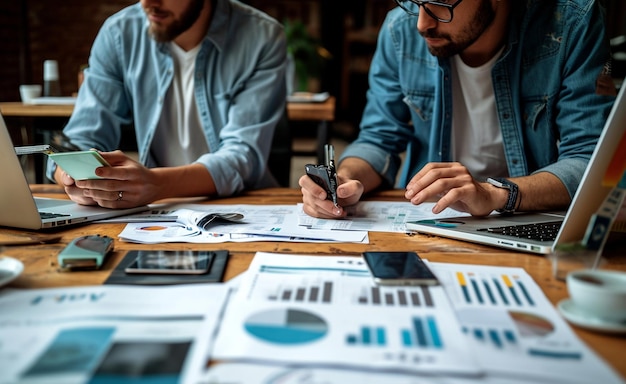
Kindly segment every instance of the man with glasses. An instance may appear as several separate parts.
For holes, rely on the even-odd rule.
[[[326,198],[326,193],[307,176],[300,178],[305,213],[317,217],[338,218],[347,215],[344,207],[357,203],[363,194],[378,188],[391,188],[395,182],[406,188],[405,197],[414,204],[437,200],[432,212],[437,213],[448,207],[477,216],[487,215],[496,210],[502,212],[565,209],[577,188],[615,98],[615,88],[610,75],[610,53],[605,31],[604,8],[594,0],[529,0],[442,0],[438,1],[396,0],[398,7],[390,11],[381,28],[369,75],[369,89],[358,138],[342,153],[337,166],[339,208]],[[405,159],[398,179],[403,154]]]

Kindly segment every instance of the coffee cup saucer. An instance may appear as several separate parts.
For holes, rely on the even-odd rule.
[[[16,259],[9,257],[0,255],[0,287],[9,283],[19,276],[23,270],[24,266],[22,262]]]
[[[586,312],[581,309],[570,299],[564,299],[559,302],[557,306],[558,310],[568,321],[577,326],[591,330],[609,333],[626,333],[626,320],[620,321],[611,321],[597,317]]]

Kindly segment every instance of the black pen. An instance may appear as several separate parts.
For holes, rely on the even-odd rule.
[[[331,199],[336,207],[338,207],[337,196],[337,185],[338,187],[334,158],[334,146],[331,144],[326,144],[324,148],[325,150],[325,162],[328,169],[329,182],[330,182],[329,188],[331,193]]]

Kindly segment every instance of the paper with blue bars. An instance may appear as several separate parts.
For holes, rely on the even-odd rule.
[[[442,286],[414,286],[396,287],[375,285],[363,260],[355,257],[327,257],[257,253],[236,294],[230,302],[220,329],[213,355],[216,359],[247,359],[324,366],[339,366],[366,369],[388,369],[398,371],[471,375],[479,375],[482,370],[474,359]]]

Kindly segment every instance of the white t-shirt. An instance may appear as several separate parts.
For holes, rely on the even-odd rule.
[[[163,110],[156,130],[151,149],[152,154],[158,166],[175,166],[191,164],[201,156],[209,151],[207,141],[203,130],[195,100],[194,89],[195,60],[200,49],[201,44],[187,52],[171,41],[168,45],[174,61],[174,76],[170,87],[165,97]]]
[[[476,179],[483,180],[489,177],[508,177],[508,170],[505,159],[501,130],[497,113],[491,71],[501,51],[489,61],[480,67],[471,67],[466,65],[459,56],[455,55],[451,61],[452,65],[453,110],[452,133],[452,149],[453,159],[463,164]]]

